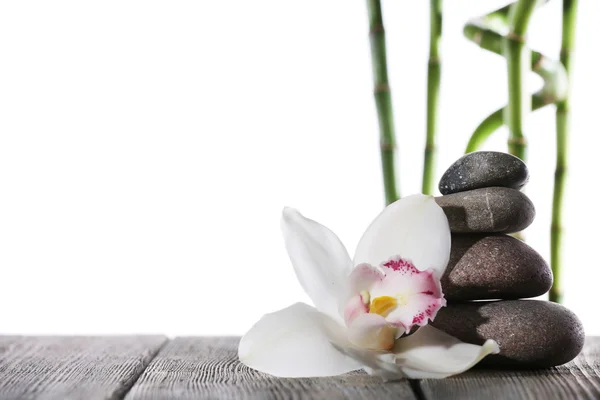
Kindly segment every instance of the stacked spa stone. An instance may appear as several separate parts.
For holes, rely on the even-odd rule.
[[[441,283],[449,306],[441,309],[432,325],[466,342],[481,344],[487,339],[497,340],[501,350],[499,355],[490,356],[484,359],[485,365],[527,368],[556,366],[569,361],[578,354],[584,343],[583,327],[575,314],[561,305],[540,300],[519,300],[543,295],[552,286],[552,273],[544,259],[532,248],[517,238],[508,235],[522,230],[531,224],[535,216],[535,209],[529,198],[519,190],[528,182],[528,168],[520,159],[508,154],[496,152],[477,152],[466,155],[454,163],[444,174],[439,184],[442,196],[435,199],[447,215],[452,233],[452,248],[450,262]]]

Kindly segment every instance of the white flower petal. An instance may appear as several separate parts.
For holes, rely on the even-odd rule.
[[[302,286],[313,302],[317,309],[340,321],[340,305],[346,298],[348,276],[352,269],[352,263],[347,251],[339,239],[331,230],[320,224],[303,216],[296,210],[289,208],[284,208],[281,224],[287,250],[297,276]]]
[[[347,303],[345,308],[343,312],[345,324],[348,326],[359,316],[369,312],[368,304],[368,300],[362,294],[358,294],[350,299]]]
[[[396,355],[396,364],[405,376],[412,379],[443,378],[463,372],[472,367],[489,354],[498,354],[499,348],[494,340],[488,340],[481,346],[465,343],[427,324],[409,337],[402,338],[397,341],[393,351]]]
[[[432,196],[418,194],[403,198],[387,206],[369,226],[358,244],[354,259],[355,265],[362,263],[377,265],[395,256],[399,256],[410,261],[420,270],[433,269],[439,279],[442,275],[449,261],[451,237],[448,221],[442,209],[437,204]]]
[[[385,276],[383,272],[379,269],[367,264],[360,264],[355,267],[352,270],[347,280],[345,296],[339,304],[339,311],[344,317],[347,326],[349,322],[347,313],[350,302],[358,296],[362,296],[359,294],[364,291],[370,292],[374,284],[383,280]],[[364,310],[368,312],[368,309]],[[368,304],[368,299],[366,299]]]
[[[389,324],[381,315],[369,313],[365,313],[358,316],[352,321],[348,328],[348,338],[351,343],[361,348],[376,350],[390,350],[394,345],[396,329]]]
[[[363,290],[369,292],[375,283],[381,282],[385,276],[381,270],[368,264],[360,264],[353,269],[348,278],[348,298],[355,296]]]
[[[238,350],[238,355],[241,362],[254,369],[279,377],[312,377],[337,375],[359,369],[363,366],[348,355],[341,352],[331,344],[331,341],[344,341],[345,333],[343,327],[333,320],[307,304],[297,303],[289,307],[263,316],[241,339]]]
[[[378,376],[386,380],[392,380],[404,378],[401,368],[395,364],[395,355],[389,352],[368,350],[350,346],[340,347],[340,350],[357,360],[363,365],[363,368],[369,375]]]
[[[412,328],[416,325],[423,327],[428,324],[430,320],[434,320],[439,310],[446,305],[446,300],[442,298],[437,298],[433,296],[425,294],[415,294],[406,297],[406,304],[397,307],[386,316],[386,320],[393,325],[404,332],[410,332]]]
[[[385,380],[399,379],[404,377],[401,368],[395,362],[396,357],[394,353],[387,351],[383,351],[374,350],[358,347],[349,341],[347,335],[338,335],[336,338],[332,339],[332,343],[340,352],[345,354],[356,361],[365,371],[371,375],[381,377]]]

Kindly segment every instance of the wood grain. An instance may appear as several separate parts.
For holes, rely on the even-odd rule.
[[[0,400],[25,399],[38,399],[42,400],[59,399],[121,399],[130,388],[166,340],[164,336],[85,337],[40,337],[0,336]]]
[[[542,370],[473,370],[459,376],[443,380],[403,381],[384,383],[380,380],[359,372],[331,378],[305,379],[280,379],[249,369],[237,361],[237,345],[240,338],[226,337],[200,337],[178,338],[168,342],[161,336],[95,337],[38,337],[0,336],[0,400],[17,399],[126,399],[130,400],[151,399],[427,399],[560,399],[600,399],[600,337],[587,338],[584,350],[574,361],[563,366]]]
[[[174,339],[159,352],[125,398],[129,400],[160,399],[329,399],[416,399],[408,381],[382,383],[380,379],[371,377],[363,373],[351,373],[339,377],[310,379],[281,379],[257,372],[239,363],[237,356],[237,346],[240,338],[221,338],[184,337]]]
[[[458,376],[442,380],[424,380],[417,383],[423,399],[442,399],[447,400],[462,399],[503,399],[520,400],[555,399],[559,400],[588,399],[600,399],[600,337],[587,337],[583,352],[574,360],[562,366],[547,369],[518,371],[486,370],[475,369]]]

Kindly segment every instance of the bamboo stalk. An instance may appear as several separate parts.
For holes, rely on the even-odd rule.
[[[385,33],[380,0],[367,0],[367,4],[369,23],[369,32],[374,85],[374,94],[379,124],[380,136],[381,159],[386,205],[398,200],[399,196],[396,184],[395,171],[395,161],[396,145],[391,93],[388,78]]]
[[[430,194],[434,191],[434,186],[436,159],[436,138],[438,121],[439,95],[441,74],[440,51],[440,45],[442,33],[442,0],[430,0],[430,38],[428,68],[427,101],[427,113],[426,142],[424,154],[424,162],[422,184],[422,194]]]
[[[504,42],[504,54],[507,62],[508,82],[508,105],[505,111],[505,118],[510,134],[508,144],[509,152],[523,160],[526,160],[526,149],[527,145],[523,129],[525,116],[530,112],[531,104],[528,93],[525,87],[525,76],[530,67],[531,53],[525,45],[526,39],[525,37],[530,19],[536,4],[536,0],[519,0],[511,6],[508,17],[509,32]]]
[[[466,148],[465,153],[476,152],[491,135],[491,134],[504,125],[505,106],[490,114],[487,118],[483,120],[473,133],[470,138]],[[535,93],[531,98],[531,108],[533,112],[545,106],[554,102],[544,97],[539,93]]]
[[[568,85],[566,71],[560,61],[551,59],[536,51],[531,50],[531,70],[542,78],[544,83],[541,89],[532,95],[531,102],[532,111],[557,102],[566,96]],[[499,32],[508,28],[508,15],[511,4],[484,16],[473,19],[466,24],[464,30],[464,36],[484,49],[499,55],[503,55],[503,43],[506,38]],[[493,113],[483,120],[473,133],[466,148],[466,153],[476,151],[488,138],[491,134],[505,124],[504,118],[505,108],[503,107]]]
[[[569,110],[570,104],[570,96],[569,94],[557,104],[556,115],[556,127],[557,131],[556,142],[556,163],[553,198],[551,234],[551,266],[554,277],[554,283],[549,294],[550,301],[561,303],[563,298],[562,275],[562,258],[563,236],[562,217],[563,197],[565,188],[568,159],[568,143],[570,114]],[[571,53],[574,47],[577,0],[563,0],[562,31],[562,40],[560,58],[569,78],[572,65]]]

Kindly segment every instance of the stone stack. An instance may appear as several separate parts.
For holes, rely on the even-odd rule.
[[[517,238],[507,235],[524,230],[535,218],[535,209],[529,198],[519,190],[528,182],[529,174],[526,165],[519,159],[509,154],[496,152],[476,152],[464,156],[453,164],[444,174],[439,184],[441,196],[435,199],[447,215],[452,233],[452,245],[450,261],[441,284],[449,306],[439,311],[433,325],[466,342],[481,344],[487,339],[497,340],[501,354],[485,357],[484,365],[523,368],[550,367],[571,361],[580,351],[584,342],[583,326],[574,313],[559,304],[536,300],[519,300],[538,296],[547,292],[552,284],[552,273],[544,259],[532,248]]]

